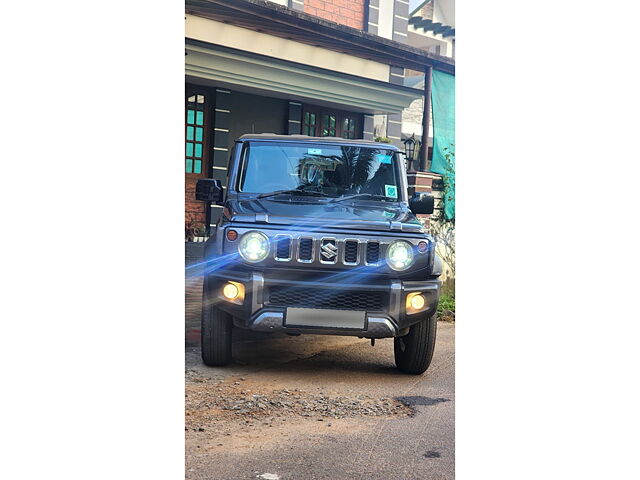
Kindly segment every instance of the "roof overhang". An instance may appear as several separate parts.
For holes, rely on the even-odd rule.
[[[186,12],[191,14],[256,30],[273,35],[320,47],[395,66],[421,71],[428,66],[455,75],[455,63],[452,59],[435,54],[356,29],[325,20],[315,16],[281,6],[265,0],[185,0]]]
[[[350,75],[235,49],[187,39],[186,44],[186,77],[213,82],[218,85],[266,95],[337,106],[344,109],[366,113],[399,113],[422,95],[420,90],[362,77]]]

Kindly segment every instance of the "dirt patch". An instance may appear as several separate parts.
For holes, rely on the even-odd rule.
[[[415,414],[412,407],[390,397],[377,398],[361,394],[331,394],[322,392],[316,393],[300,389],[274,388],[264,384],[248,381],[243,377],[220,380],[213,378],[202,378],[196,370],[187,371],[185,407],[186,425],[187,430],[199,431],[213,422],[249,423],[273,419],[297,417],[312,418],[321,421],[362,416],[385,417],[409,416]]]

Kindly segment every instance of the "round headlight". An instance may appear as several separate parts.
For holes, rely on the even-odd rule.
[[[402,271],[410,267],[413,262],[414,255],[412,246],[407,241],[397,240],[390,244],[387,250],[387,263],[393,270]]]
[[[246,261],[254,263],[259,262],[265,259],[269,252],[269,242],[267,236],[260,232],[254,231],[244,234],[238,246],[238,250],[240,254]]]

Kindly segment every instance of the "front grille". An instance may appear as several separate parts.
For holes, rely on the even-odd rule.
[[[379,259],[380,244],[376,242],[370,242],[367,244],[366,259],[366,263],[370,264],[374,264],[378,263]]]
[[[348,292],[331,289],[314,289],[291,287],[274,286],[269,288],[268,292],[269,303],[275,306],[326,309],[330,309],[372,311],[382,310],[384,303],[384,292],[358,291],[354,291]]]
[[[299,254],[298,259],[305,261],[311,261],[312,259],[313,243],[313,239],[309,238],[301,238],[299,242]]]
[[[353,240],[349,240],[345,242],[345,250],[344,259],[345,263],[357,263],[358,257],[358,242]]]
[[[287,237],[277,239],[276,250],[276,259],[290,259],[291,257],[290,253],[291,243],[291,239]]]

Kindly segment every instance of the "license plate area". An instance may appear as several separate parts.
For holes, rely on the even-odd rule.
[[[302,308],[290,307],[286,309],[285,322],[286,327],[320,328],[341,329],[364,330],[366,326],[366,311]]]

